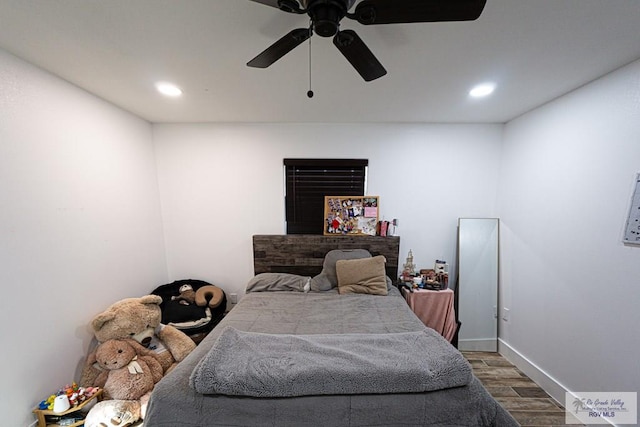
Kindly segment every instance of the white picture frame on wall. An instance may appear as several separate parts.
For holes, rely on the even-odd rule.
[[[640,172],[636,175],[634,188],[625,229],[623,240],[625,244],[629,244],[640,245]]]

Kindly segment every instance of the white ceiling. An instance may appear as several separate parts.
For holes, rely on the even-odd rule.
[[[0,47],[152,122],[505,122],[609,72],[640,58],[640,0],[488,0],[482,17],[472,22],[407,24],[366,27],[348,19],[342,20],[342,29],[355,29],[389,72],[387,76],[366,84],[328,39],[317,36],[312,37],[312,87],[316,96],[309,100],[305,94],[309,88],[309,46],[305,43],[266,70],[246,67],[245,63],[292,29],[308,26],[308,17],[288,14],[268,6],[247,0],[0,0]],[[466,95],[471,86],[482,81],[494,81],[499,87],[491,99],[470,101]],[[155,90],[154,82],[167,79],[181,86],[185,94],[179,99],[162,98]]]

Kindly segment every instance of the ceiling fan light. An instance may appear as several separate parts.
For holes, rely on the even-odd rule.
[[[481,98],[486,97],[490,95],[495,91],[496,85],[493,83],[485,83],[474,86],[469,92],[469,96],[476,98]]]
[[[156,89],[162,94],[166,96],[173,97],[177,97],[182,95],[182,90],[174,84],[166,82],[158,82],[156,85]]]
[[[309,15],[313,23],[313,28],[316,34],[323,37],[334,37],[338,32],[341,20],[347,13],[346,5],[339,1],[331,0],[326,1],[322,1],[309,2]]]

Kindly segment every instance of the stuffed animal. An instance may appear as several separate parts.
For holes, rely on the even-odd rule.
[[[165,375],[179,362],[183,360],[195,347],[195,342],[183,332],[170,325],[161,325],[161,311],[160,306],[162,298],[156,295],[148,295],[138,298],[129,298],[118,301],[93,318],[91,326],[98,342],[102,343],[112,339],[132,338],[156,353],[156,357],[163,369]],[[90,353],[86,360],[81,376],[80,386],[93,386],[101,370],[99,366],[95,366],[95,354]]]
[[[95,385],[104,389],[104,399],[133,400],[139,400],[142,396],[151,391],[155,385],[163,376],[163,370],[153,351],[147,349],[134,340],[130,339],[118,340],[113,339],[100,344],[95,351],[95,361],[104,371],[99,374],[95,381]]]
[[[181,304],[185,305],[189,305],[193,304],[196,300],[196,291],[194,291],[192,286],[188,284],[183,284],[179,289],[179,296],[173,296],[171,300],[177,300]]]
[[[84,421],[84,427],[117,427],[130,426],[141,418],[141,408],[139,402],[135,401],[121,400],[104,400],[95,404],[88,413]]]

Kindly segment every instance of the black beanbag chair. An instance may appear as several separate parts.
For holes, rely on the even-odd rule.
[[[162,313],[161,323],[171,325],[190,336],[210,332],[224,316],[227,300],[224,291],[208,282],[200,280],[186,279],[157,287],[151,293],[160,296],[163,301],[160,306]],[[202,306],[181,294],[180,289],[185,285],[189,285],[198,296],[197,300]]]

